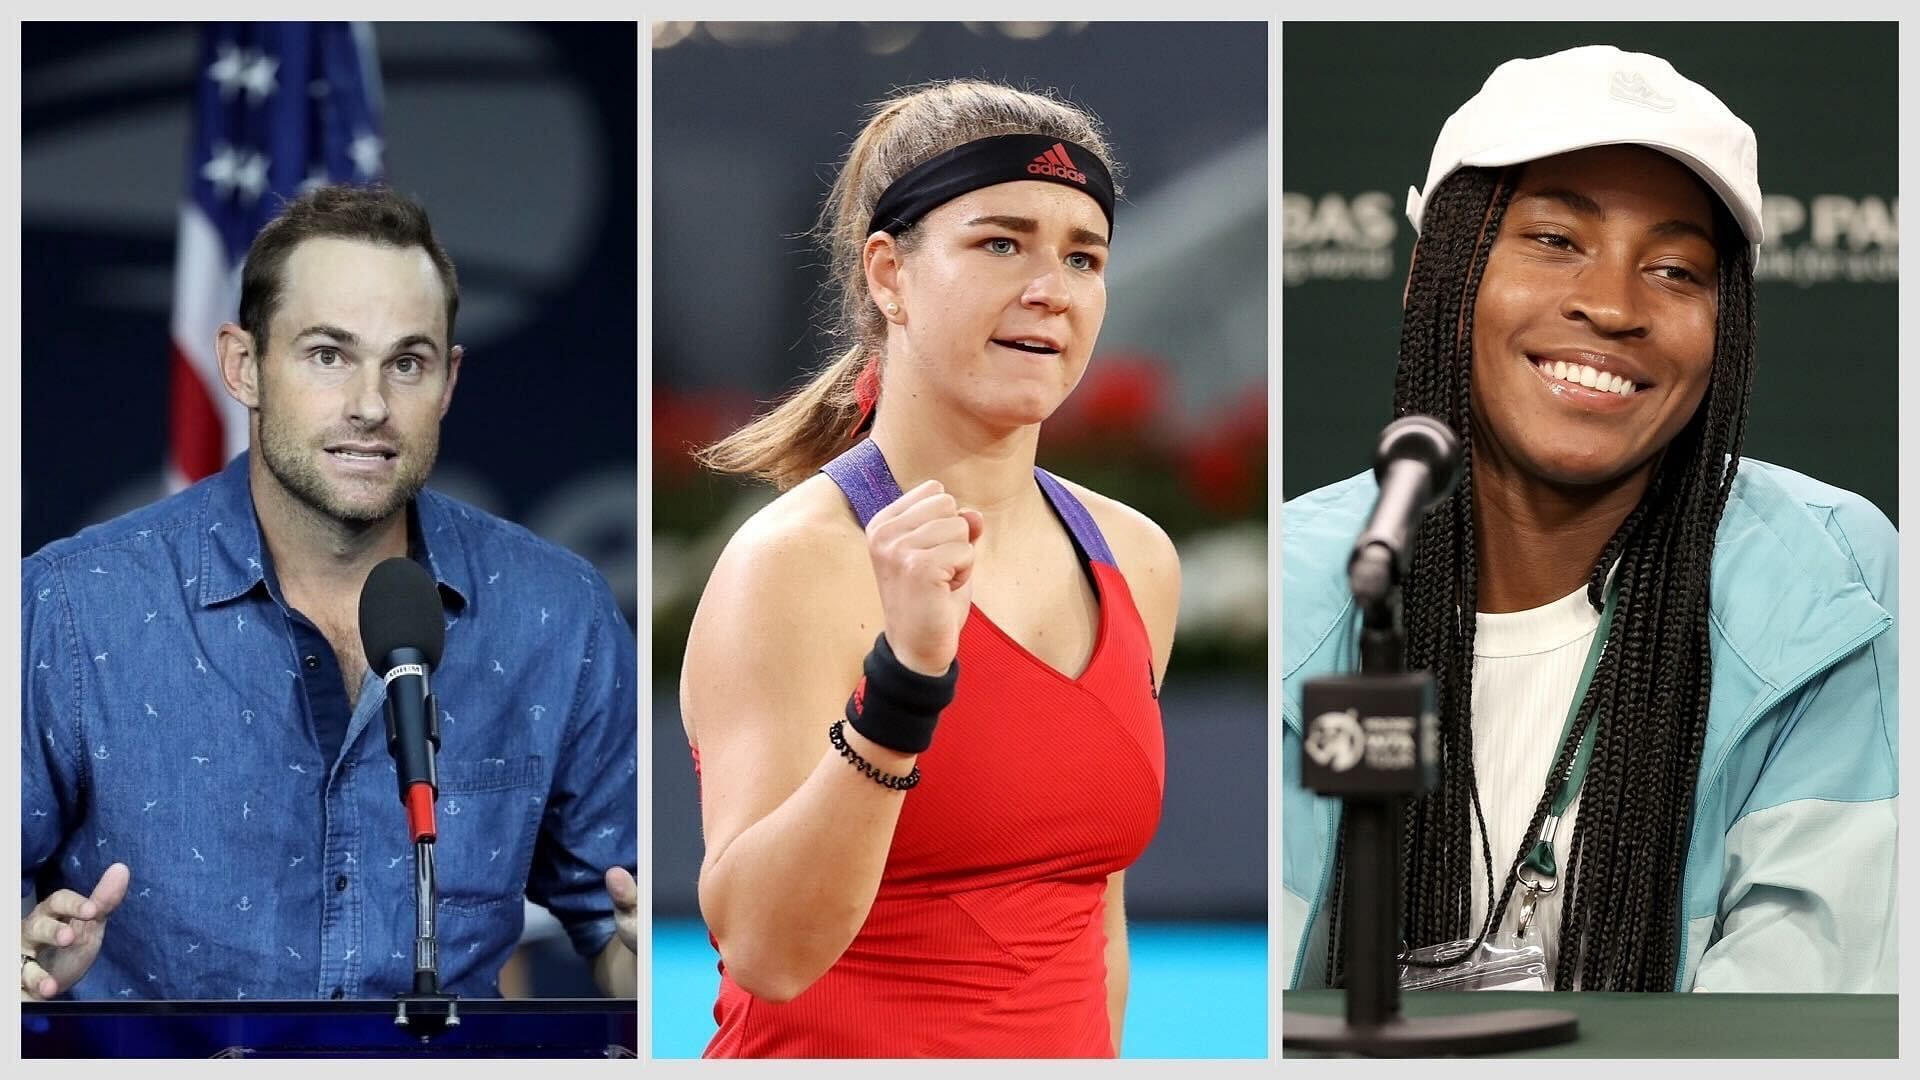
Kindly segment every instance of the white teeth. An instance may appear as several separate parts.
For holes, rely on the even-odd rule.
[[[1586,365],[1561,361],[1542,361],[1535,363],[1542,373],[1554,379],[1569,382],[1600,391],[1628,396],[1635,392],[1636,385],[1624,376],[1603,372]]]

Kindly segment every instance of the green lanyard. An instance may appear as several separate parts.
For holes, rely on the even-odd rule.
[[[1583,781],[1591,757],[1598,710],[1584,730],[1572,765],[1554,797],[1539,838],[1524,860],[1522,871],[1531,869],[1537,877],[1530,883],[1522,873],[1521,881],[1530,891],[1540,893],[1552,891],[1555,885],[1542,885],[1540,880],[1556,878],[1558,873],[1553,844],[1554,833],[1560,819],[1575,797]],[[1572,731],[1602,655],[1617,605],[1618,587],[1617,578],[1609,586],[1602,613],[1559,740],[1555,747],[1564,746]]]

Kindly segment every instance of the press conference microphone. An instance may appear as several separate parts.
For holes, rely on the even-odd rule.
[[[445,636],[441,603],[433,578],[420,564],[403,556],[382,561],[369,573],[359,599],[359,626],[364,653],[372,671],[381,676],[386,686],[387,747],[395,760],[401,800],[406,809],[414,843],[436,839],[433,805],[438,790],[434,756],[440,742],[435,705],[430,688],[430,672],[441,660]]]
[[[1452,491],[1459,465],[1458,440],[1446,425],[1428,416],[1413,414],[1397,419],[1383,429],[1375,456],[1375,473],[1380,491],[1372,514],[1357,539],[1349,563],[1349,584],[1355,598],[1364,603],[1381,601],[1407,572],[1414,535],[1422,517]]]

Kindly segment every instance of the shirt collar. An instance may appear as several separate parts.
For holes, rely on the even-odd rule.
[[[198,605],[204,608],[220,604],[267,586],[270,572],[269,559],[251,497],[249,471],[250,452],[242,452],[218,473],[202,482],[205,494],[197,520],[200,533]],[[442,591],[442,603],[455,610],[463,609],[472,592],[470,568],[454,513],[432,492],[424,492],[409,505],[409,554],[427,568]]]

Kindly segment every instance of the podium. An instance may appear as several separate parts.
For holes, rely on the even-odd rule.
[[[504,1000],[460,999],[459,1025],[425,1038],[395,1024],[396,1004],[393,1000],[85,1002],[22,1002],[22,1058],[137,1058],[444,1057],[637,1058],[638,1012],[635,998]]]

